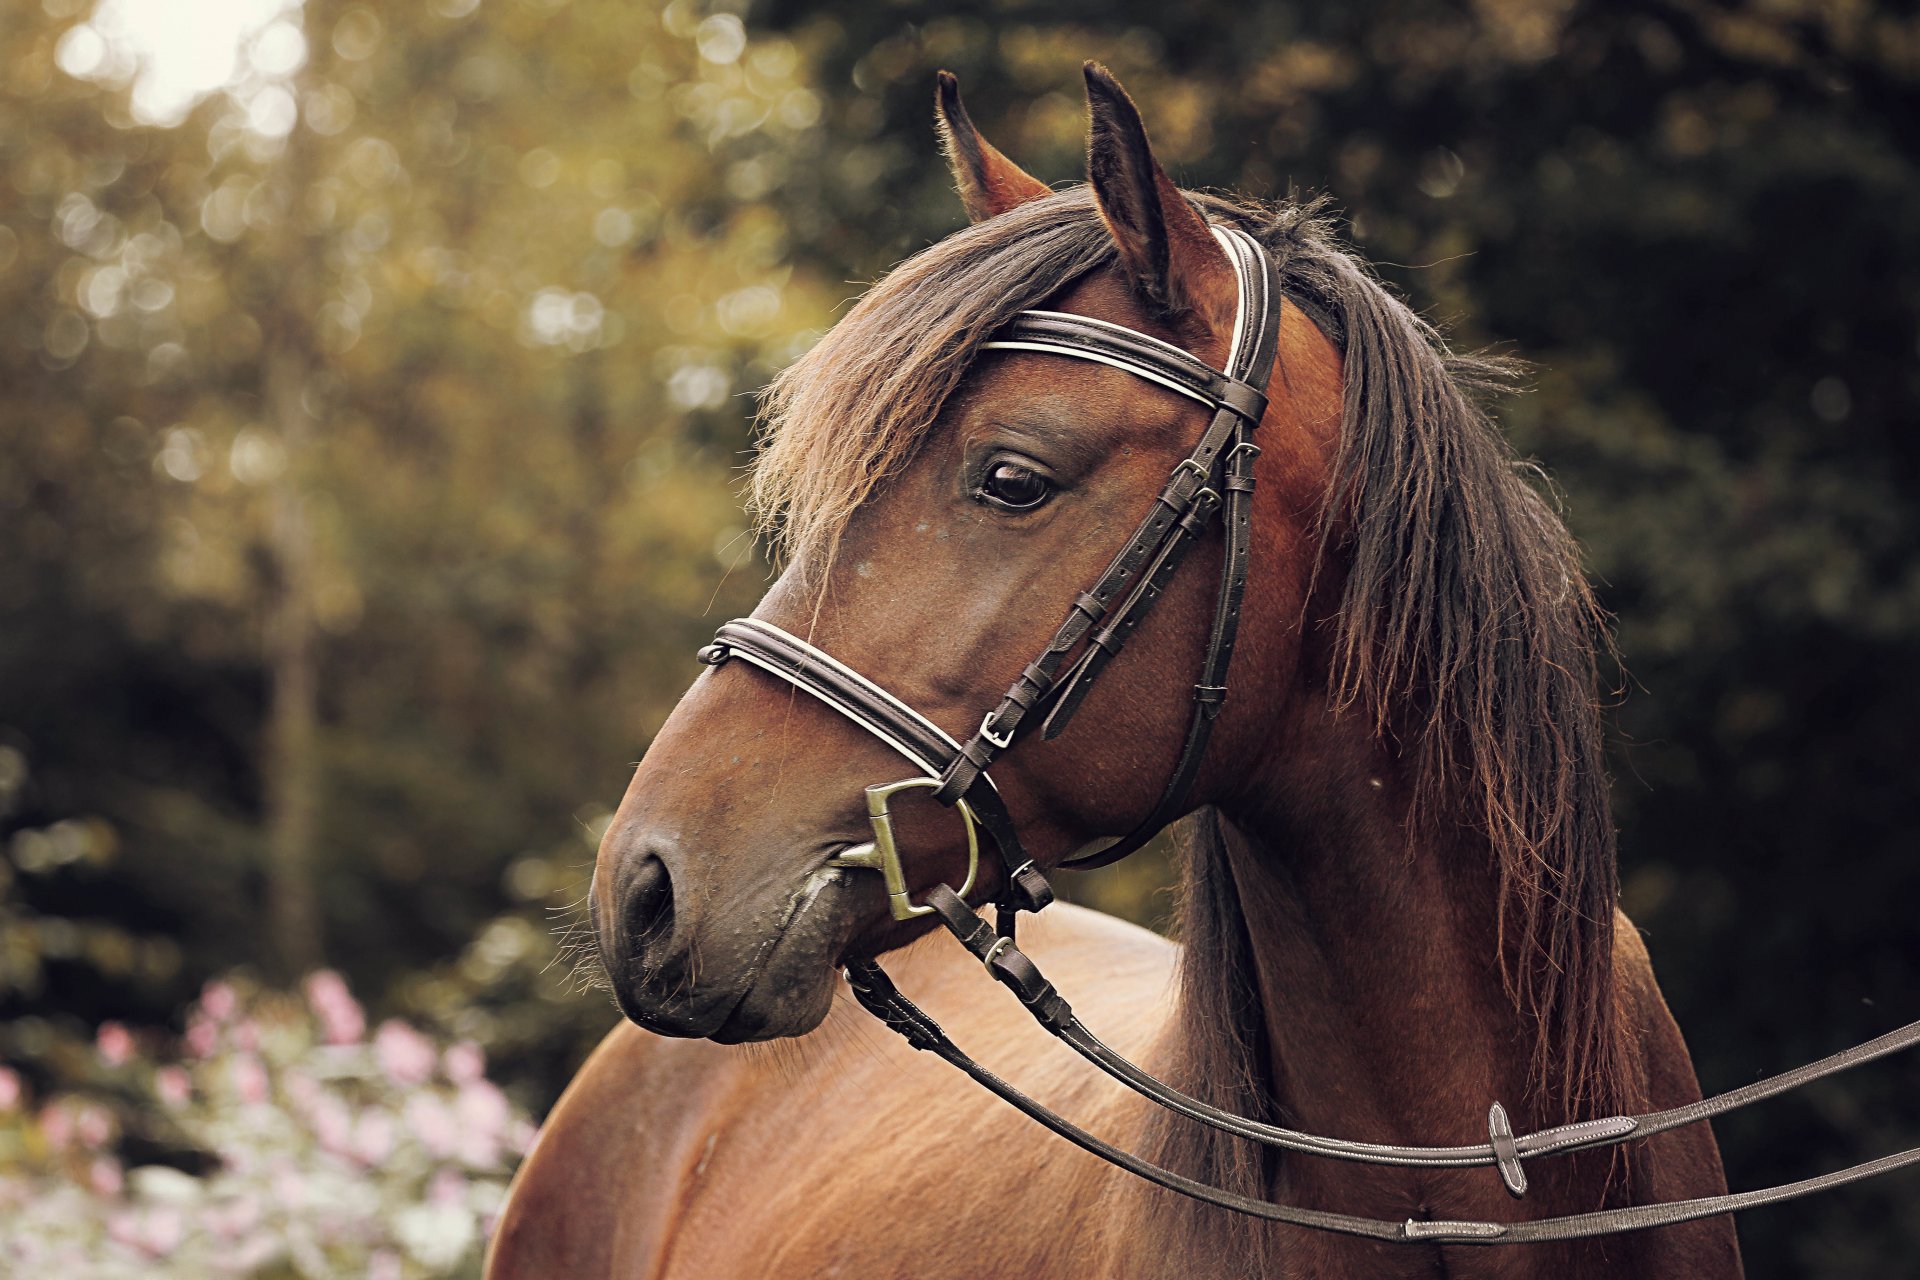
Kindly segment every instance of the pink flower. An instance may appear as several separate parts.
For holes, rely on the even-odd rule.
[[[139,1249],[140,1227],[140,1215],[132,1210],[115,1211],[107,1218],[106,1233],[109,1239],[128,1248]]]
[[[88,1176],[89,1185],[98,1196],[109,1197],[119,1196],[123,1188],[124,1180],[119,1162],[107,1157],[101,1157],[94,1160],[89,1167]]]
[[[102,1061],[109,1067],[117,1068],[124,1065],[132,1058],[135,1048],[133,1036],[123,1024],[109,1020],[99,1026],[96,1037],[96,1049]]]
[[[310,1115],[326,1094],[325,1088],[309,1074],[296,1068],[291,1068],[282,1075],[282,1088],[296,1111]]]
[[[176,1109],[186,1106],[191,1098],[192,1087],[190,1078],[185,1070],[177,1066],[168,1065],[155,1070],[154,1089],[161,1102],[170,1108]]]
[[[464,1085],[479,1080],[484,1077],[485,1063],[484,1051],[475,1042],[468,1040],[459,1042],[447,1048],[442,1057],[442,1071],[451,1082]]]
[[[234,1022],[230,1030],[231,1040],[235,1047],[248,1052],[254,1052],[259,1049],[261,1037],[258,1023],[250,1018]]]
[[[395,1144],[395,1126],[390,1116],[384,1112],[369,1110],[361,1114],[355,1125],[351,1143],[352,1154],[364,1164],[370,1166],[381,1164],[391,1155]]]
[[[94,1105],[82,1105],[74,1117],[74,1130],[81,1144],[90,1149],[96,1149],[105,1145],[113,1136],[115,1128],[113,1117],[105,1108]]]
[[[396,1019],[389,1019],[380,1025],[374,1039],[375,1055],[381,1067],[396,1085],[416,1085],[425,1083],[432,1077],[438,1057],[432,1044],[425,1036],[407,1024]]]
[[[426,1202],[432,1205],[445,1207],[462,1205],[466,1197],[468,1186],[466,1178],[452,1168],[443,1168],[435,1174],[429,1184],[426,1194]]]
[[[164,1206],[150,1209],[141,1220],[138,1244],[155,1258],[164,1257],[174,1252],[184,1240],[186,1228],[185,1216],[178,1210]]]
[[[462,1160],[474,1167],[488,1167],[498,1163],[512,1117],[511,1105],[501,1091],[489,1082],[482,1080],[462,1086],[455,1100],[454,1109],[459,1126],[460,1137],[458,1151]]]
[[[275,1174],[272,1180],[273,1196],[280,1206],[296,1214],[306,1208],[307,1188],[304,1178],[292,1168],[283,1168]]]
[[[353,1130],[352,1118],[346,1103],[336,1095],[324,1094],[316,1100],[311,1113],[310,1122],[317,1143],[324,1150],[337,1155],[351,1155]]]
[[[24,1088],[22,1080],[18,1073],[10,1068],[0,1067],[0,1112],[11,1111],[19,1107],[24,1097]]]
[[[282,1253],[283,1246],[279,1238],[274,1233],[262,1232],[250,1237],[229,1255],[231,1273],[238,1275],[252,1275],[266,1263]]]
[[[218,1046],[219,1034],[218,1024],[198,1012],[190,1016],[185,1036],[186,1047],[190,1056],[197,1059],[205,1059],[211,1056]]]
[[[156,1207],[137,1212],[133,1211],[117,1212],[108,1219],[107,1232],[109,1238],[126,1247],[156,1258],[172,1253],[184,1240],[186,1225],[184,1217],[178,1210],[165,1207]]]
[[[51,1150],[61,1152],[71,1146],[74,1135],[73,1119],[68,1109],[57,1103],[49,1103],[39,1114],[39,1127],[43,1137]]]
[[[201,1216],[206,1227],[220,1237],[227,1239],[237,1239],[253,1230],[262,1219],[262,1208],[257,1198],[248,1191],[223,1204],[210,1206],[204,1210]]]
[[[430,1093],[417,1093],[408,1099],[403,1111],[404,1124],[432,1157],[444,1158],[453,1154],[459,1142],[458,1124],[453,1113],[440,1098]]]
[[[216,980],[207,983],[203,989],[199,1003],[199,1010],[216,1022],[223,1022],[232,1017],[238,1006],[237,994],[230,983]]]
[[[378,1250],[371,1255],[368,1261],[367,1280],[400,1280],[403,1275],[402,1263],[399,1255],[390,1250]]]
[[[264,1103],[270,1095],[270,1081],[265,1068],[257,1057],[249,1054],[236,1057],[231,1064],[231,1084],[243,1103],[253,1104]]]
[[[351,994],[343,978],[334,970],[322,969],[309,975],[305,984],[306,995],[320,1021],[323,1041],[330,1044],[356,1044],[365,1033],[365,1016],[361,1007]]]

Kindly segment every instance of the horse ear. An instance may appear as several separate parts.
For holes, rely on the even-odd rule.
[[[1139,111],[1124,89],[1105,67],[1090,60],[1084,66],[1090,113],[1088,172],[1098,207],[1140,294],[1152,309],[1172,319],[1192,313],[1216,332],[1230,329],[1237,304],[1237,283],[1233,268],[1200,212],[1182,195],[1153,156]]]
[[[936,124],[960,195],[971,222],[978,223],[1020,205],[1051,194],[1051,189],[1013,163],[983,138],[972,123],[962,103],[957,77],[944,70],[937,73]]]

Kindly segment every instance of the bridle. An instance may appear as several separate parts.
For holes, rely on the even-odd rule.
[[[728,621],[699,656],[711,666],[738,657],[808,692],[884,742],[921,771],[918,776],[866,789],[876,840],[831,859],[828,865],[882,870],[895,919],[929,914],[934,908],[910,903],[887,808],[893,794],[920,788],[960,814],[972,852],[964,895],[976,876],[978,827],[986,829],[1005,865],[1002,902],[1014,911],[1039,911],[1053,898],[1051,889],[1027,853],[987,770],[997,757],[1035,729],[1048,740],[1064,731],[1094,682],[1152,609],[1191,548],[1223,512],[1227,544],[1210,634],[1178,763],[1152,812],[1131,833],[1097,852],[1062,864],[1080,869],[1109,863],[1136,850],[1181,813],[1224,699],[1248,573],[1254,464],[1260,450],[1249,438],[1265,414],[1282,304],[1274,262],[1256,240],[1240,230],[1214,229],[1239,281],[1236,319],[1225,373],[1160,339],[1092,317],[1042,310],[1026,311],[984,348],[1049,353],[1113,366],[1198,401],[1213,411],[1209,424],[1187,457],[1177,465],[1146,516],[1094,584],[1076,596],[1063,623],[966,742],[959,742],[898,698],[813,645],[765,621],[751,618]]]
[[[1000,755],[1034,732],[1048,740],[1063,732],[1091,687],[1158,601],[1193,545],[1222,517],[1225,544],[1212,621],[1181,754],[1152,812],[1129,835],[1064,867],[1098,867],[1134,852],[1182,812],[1225,698],[1249,568],[1256,431],[1264,416],[1285,298],[1268,249],[1243,230],[1215,226],[1214,232],[1238,279],[1236,318],[1224,371],[1150,335],[1091,317],[1043,310],[1026,310],[984,347],[1073,357],[1120,369],[1202,403],[1213,415],[1190,454],[1176,465],[1147,515],[1091,587],[1077,595],[1053,637],[963,743],[887,690],[810,643],[758,618],[726,622],[699,658],[711,667],[739,659],[816,698],[903,756],[918,772],[865,790],[873,841],[832,856],[826,865],[880,871],[895,920],[933,915],[1015,995],[1041,1026],[1120,1083],[1165,1108],[1230,1134],[1279,1148],[1367,1164],[1418,1167],[1492,1166],[1516,1199],[1527,1191],[1525,1161],[1642,1138],[1720,1115],[1920,1043],[1920,1021],[1814,1063],[1699,1102],[1644,1115],[1612,1116],[1516,1135],[1500,1102],[1490,1105],[1486,1143],[1446,1147],[1404,1146],[1353,1141],[1299,1132],[1225,1112],[1168,1086],[1095,1038],[1015,940],[1016,919],[1053,901],[1052,889],[1023,844],[987,769]],[[844,973],[858,1002],[918,1049],[933,1052],[1048,1129],[1124,1170],[1189,1197],[1259,1218],[1381,1241],[1492,1244],[1573,1240],[1683,1222],[1787,1200],[1920,1163],[1920,1147],[1798,1182],[1753,1191],[1512,1223],[1373,1219],[1252,1199],[1187,1178],[1104,1142],[1019,1091],[972,1060],[869,959],[848,964]],[[919,789],[960,816],[968,846],[968,872],[958,891],[942,883],[914,903],[892,825],[891,798]],[[991,926],[964,901],[978,879],[979,829],[988,834],[1005,866]]]

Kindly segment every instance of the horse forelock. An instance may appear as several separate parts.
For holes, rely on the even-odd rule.
[[[804,566],[830,562],[834,545],[855,511],[914,456],[986,340],[1023,310],[1036,306],[1116,255],[1084,187],[1026,204],[956,233],[900,264],[876,283],[814,347],[775,379],[762,397],[760,449],[751,474],[749,500],[760,527],[781,559]]]

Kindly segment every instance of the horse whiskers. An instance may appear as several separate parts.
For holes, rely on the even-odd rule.
[[[542,968],[543,973],[557,965],[565,965],[568,970],[568,979],[574,990],[582,992],[595,990],[611,992],[612,982],[591,927],[580,922],[570,922],[555,929],[554,933],[556,945],[554,957]]]
[[[597,935],[587,909],[589,894],[583,893],[569,901],[547,907],[548,914],[554,918],[551,931],[555,944],[555,954],[541,970],[543,975],[556,966],[564,965],[568,971],[569,986],[576,992],[612,991],[612,980],[599,949]]]

